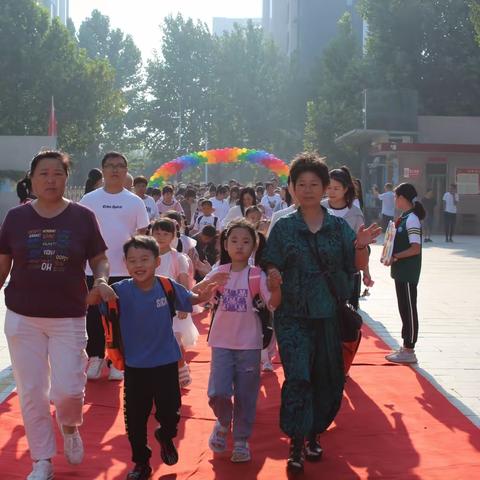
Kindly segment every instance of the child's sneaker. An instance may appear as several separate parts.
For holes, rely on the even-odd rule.
[[[86,374],[88,379],[96,379],[100,378],[104,364],[104,359],[102,359],[98,357],[91,357],[88,362],[88,366]]]
[[[394,363],[405,364],[410,364],[417,363],[417,358],[413,349],[408,349],[401,347],[400,349],[390,354],[385,356],[387,360]]]
[[[247,462],[251,460],[251,455],[248,442],[244,441],[235,441],[231,459],[232,463],[240,463]]]
[[[124,375],[122,371],[115,368],[112,363],[112,365],[110,365],[109,372],[108,380],[118,381],[122,381],[124,379]]]
[[[32,472],[28,475],[27,480],[54,480],[53,466],[50,460],[40,460],[33,463],[33,467]]]
[[[185,388],[189,386],[192,382],[192,379],[190,374],[190,370],[188,364],[184,363],[186,364],[184,366],[179,368],[178,373],[179,371],[179,383],[181,388]]]
[[[269,361],[265,361],[262,365],[262,370],[265,372],[273,372],[274,370],[272,363]]]
[[[148,463],[146,464],[136,464],[134,468],[131,472],[129,472],[126,478],[126,480],[147,480],[151,477],[152,473],[152,469],[150,465]]]
[[[218,420],[215,423],[213,430],[209,438],[208,444],[210,449],[216,453],[221,453],[225,451],[226,447],[226,440],[229,430],[228,428],[224,427],[220,424]]]
[[[154,435],[156,439],[159,443],[161,448],[161,457],[164,463],[170,466],[176,464],[178,461],[178,453],[172,438],[163,438],[161,431],[161,427],[159,427],[155,430]]]

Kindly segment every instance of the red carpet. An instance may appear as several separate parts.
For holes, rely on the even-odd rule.
[[[366,327],[363,341],[350,373],[342,408],[336,422],[322,437],[322,445],[325,449],[324,458],[319,464],[306,464],[304,478],[341,480],[370,478],[408,480],[413,479],[480,479],[480,431],[455,408],[426,380],[409,367],[387,365],[383,357],[388,348]],[[279,395],[282,378],[281,366],[276,364],[276,374],[263,374],[255,429],[251,443],[253,460],[250,464],[232,465],[227,454],[214,458],[206,445],[214,420],[207,403],[206,388],[209,370],[209,352],[203,335],[200,344],[189,354],[194,382],[191,389],[183,395],[182,419],[177,443],[180,455],[180,462],[174,468],[162,465],[159,458],[159,449],[152,436],[154,479],[171,480],[195,479],[244,480],[280,480],[286,478],[285,465],[287,442],[278,428]],[[85,462],[76,468],[68,465],[61,454],[55,458],[56,479],[123,480],[131,466],[129,446],[125,435],[121,405],[121,385],[103,380],[88,383],[84,425],[81,431],[86,448]],[[30,470],[30,460],[20,414],[18,399],[14,393],[0,407],[0,479],[24,479]],[[205,334],[207,322],[205,318],[199,325],[201,332]],[[62,445],[58,434],[57,439],[60,452]],[[152,420],[150,431],[155,427]]]

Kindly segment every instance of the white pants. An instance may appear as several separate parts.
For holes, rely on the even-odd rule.
[[[87,339],[85,317],[75,318],[46,318],[22,316],[7,309],[5,321],[5,330],[27,438],[32,460],[48,459],[54,456],[56,452],[55,436],[50,411],[50,400],[54,403],[59,424],[70,426],[78,426],[82,424],[82,411],[85,393],[87,356],[85,351]]]

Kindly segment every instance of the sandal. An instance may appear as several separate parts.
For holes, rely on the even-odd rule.
[[[179,368],[178,372],[179,374],[179,383],[181,388],[185,388],[189,386],[192,382],[192,379],[190,374],[190,370],[188,364],[185,364],[183,367]]]
[[[304,468],[305,453],[304,442],[303,438],[296,438],[291,440],[289,457],[287,461],[287,472],[294,474],[298,474],[303,472]]]
[[[215,423],[213,430],[209,438],[208,444],[210,449],[216,453],[221,453],[225,451],[226,447],[226,441],[229,430],[228,428],[222,426],[217,420]]]
[[[234,443],[234,446],[231,458],[231,462],[238,463],[247,462],[251,460],[251,455],[248,442],[244,441],[239,441]]]

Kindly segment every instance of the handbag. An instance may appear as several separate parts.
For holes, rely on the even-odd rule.
[[[326,281],[329,290],[336,303],[336,313],[339,324],[341,341],[344,342],[354,342],[358,339],[360,330],[363,323],[362,317],[358,313],[347,300],[342,300],[338,294],[337,290],[332,277],[327,267],[321,258],[316,245],[312,245],[310,238],[307,241],[321,273],[322,273]]]

